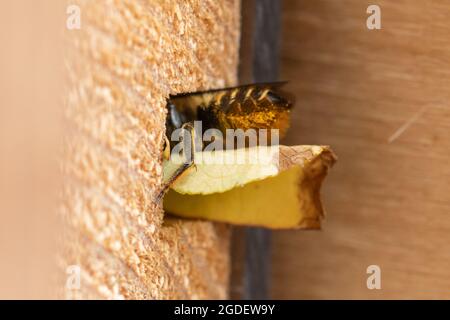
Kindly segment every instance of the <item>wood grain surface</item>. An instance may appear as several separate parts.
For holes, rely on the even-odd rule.
[[[354,0],[339,1],[325,0],[285,0],[283,4],[282,79],[289,80],[289,88],[296,94],[297,102],[289,142],[297,144],[330,144],[340,159],[333,169],[325,186],[323,196],[328,217],[321,232],[278,232],[274,234],[272,282],[272,297],[280,298],[450,298],[450,139],[448,135],[450,131],[450,1],[376,1],[381,9],[382,30],[366,29],[367,7],[373,2]],[[366,285],[368,265],[378,265],[381,269],[381,290],[369,290]]]

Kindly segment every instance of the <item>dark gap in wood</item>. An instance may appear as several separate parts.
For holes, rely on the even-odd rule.
[[[276,81],[278,76],[279,60],[279,50],[281,7],[280,1],[266,0],[253,0],[251,1],[243,1],[241,10],[242,15],[239,77],[240,83]],[[270,299],[271,231],[263,228],[234,228],[231,247],[232,261],[232,271],[230,287],[230,297],[234,299]]]

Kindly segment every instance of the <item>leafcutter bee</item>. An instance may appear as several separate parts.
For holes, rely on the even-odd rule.
[[[225,138],[227,129],[240,129],[244,131],[251,129],[257,130],[264,129],[277,129],[281,139],[285,134],[289,126],[290,116],[290,111],[292,107],[292,100],[290,95],[280,89],[284,82],[262,83],[245,85],[234,87],[187,93],[170,96],[167,102],[166,134],[165,157],[168,157],[176,142],[169,140],[176,129],[184,128],[190,131],[192,153],[199,147],[194,145],[195,140],[194,121],[201,121],[202,127],[202,134],[209,129],[218,129]],[[157,199],[160,200],[172,183],[189,168],[194,165],[194,157],[190,157],[167,181]],[[222,143],[226,144],[226,138]]]

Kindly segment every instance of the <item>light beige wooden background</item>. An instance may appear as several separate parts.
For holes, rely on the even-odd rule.
[[[330,144],[340,158],[325,185],[323,196],[328,216],[321,232],[279,232],[274,234],[272,293],[275,298],[450,298],[450,74],[450,1],[386,1],[284,0],[283,7],[282,78],[290,81],[289,89],[296,93],[297,103],[289,143]],[[373,31],[366,29],[366,9],[371,4],[381,5],[382,29]],[[366,268],[373,264],[380,265],[382,272],[382,290],[368,290],[366,286]]]

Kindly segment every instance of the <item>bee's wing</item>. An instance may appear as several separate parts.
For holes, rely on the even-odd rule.
[[[170,99],[174,99],[179,98],[195,95],[199,95],[210,94],[218,93],[224,91],[230,91],[236,89],[244,90],[250,87],[257,87],[255,86],[261,87],[274,88],[279,88],[286,84],[288,82],[286,81],[277,81],[275,82],[267,82],[257,83],[247,84],[229,87],[212,89],[196,91],[195,92],[183,93],[174,95],[170,95]]]
[[[271,90],[278,91],[280,87],[281,87],[287,83],[287,81],[281,81],[277,82],[257,83],[251,84],[247,84],[231,87],[212,89],[180,94],[170,95],[169,99],[178,106],[194,110],[199,107],[209,107],[213,105],[224,105],[235,99],[244,99],[250,92],[254,92],[257,90]],[[228,98],[235,98],[233,99],[226,99]]]

